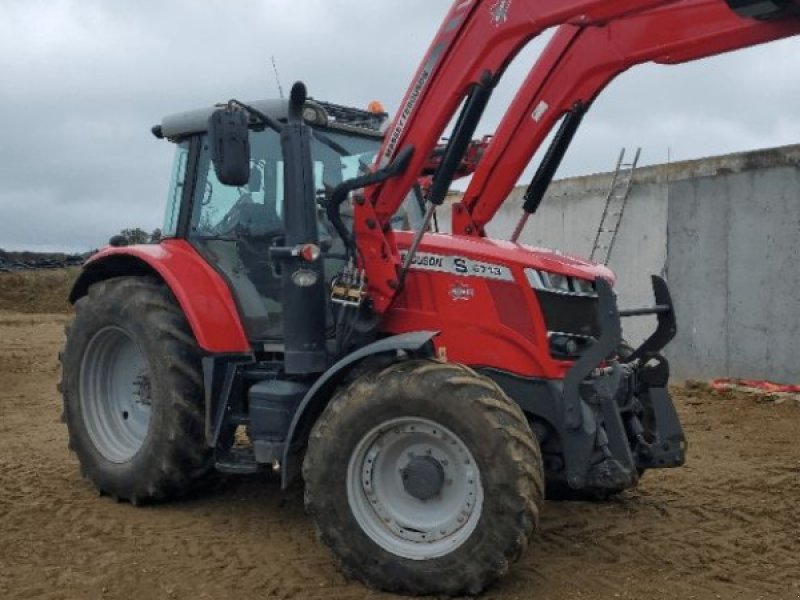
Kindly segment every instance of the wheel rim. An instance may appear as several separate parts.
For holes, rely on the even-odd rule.
[[[95,448],[106,459],[115,463],[123,463],[132,459],[141,448],[148,433],[152,412],[150,375],[144,357],[128,334],[122,328],[111,326],[100,330],[91,339],[82,360],[80,376],[80,399],[84,423]]]
[[[414,560],[427,560],[448,554],[463,544],[474,531],[480,518],[483,504],[483,492],[479,467],[464,442],[450,430],[431,420],[415,417],[404,417],[387,421],[367,433],[356,446],[348,465],[347,484],[348,499],[353,516],[366,534],[381,547],[395,555]]]

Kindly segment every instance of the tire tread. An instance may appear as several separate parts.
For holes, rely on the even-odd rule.
[[[463,365],[429,360],[408,360],[393,364],[379,372],[364,375],[337,391],[312,430],[303,467],[306,509],[314,518],[319,538],[333,550],[340,569],[347,577],[360,579],[373,587],[388,591],[418,594],[476,594],[505,573],[527,548],[536,530],[543,501],[544,478],[540,451],[522,411],[494,382]],[[346,424],[348,413],[366,402],[377,402],[408,384],[409,378],[422,393],[430,392],[437,402],[457,402],[464,405],[461,410],[484,422],[487,432],[491,431],[491,444],[508,475],[504,484],[484,492],[496,499],[504,514],[491,516],[495,528],[485,536],[491,548],[482,550],[480,560],[474,553],[455,551],[457,564],[427,576],[399,577],[397,564],[371,560],[356,549],[352,528],[340,527],[328,522],[327,497],[331,491],[318,486],[320,474],[329,468],[331,456],[323,450]]]
[[[196,487],[212,471],[211,452],[206,446],[202,435],[205,418],[203,399],[203,381],[200,365],[200,350],[183,313],[169,290],[163,284],[151,277],[116,277],[96,283],[89,288],[88,293],[74,303],[75,315],[65,328],[67,340],[61,358],[62,378],[58,385],[62,395],[64,413],[68,426],[69,448],[78,454],[82,474],[94,484],[99,493],[138,505],[180,497]],[[110,307],[129,317],[144,320],[148,331],[164,354],[156,359],[163,361],[171,390],[169,397],[167,439],[160,441],[163,452],[154,468],[142,469],[133,484],[117,487],[101,472],[99,467],[79,450],[92,442],[79,439],[84,429],[69,423],[73,405],[80,401],[72,385],[78,374],[74,372],[76,363],[68,353],[71,338],[80,333],[78,328],[87,326],[93,315]]]

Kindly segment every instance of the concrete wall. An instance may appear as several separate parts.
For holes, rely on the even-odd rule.
[[[682,181],[671,184],[668,223],[668,276],[678,287],[681,327],[672,355],[676,371],[699,377],[709,377],[719,373],[741,377],[763,378],[792,383],[800,382],[800,171],[797,165],[772,167],[708,178]]]
[[[665,275],[671,286],[679,321],[679,333],[667,352],[677,379],[731,376],[768,379],[788,383],[800,383],[800,145],[638,169],[609,265],[616,273],[621,307],[651,304],[650,273]],[[585,256],[589,256],[612,177],[609,173],[555,181],[521,241]],[[523,187],[515,191],[487,229],[492,237],[508,238],[520,215]],[[654,328],[654,317],[625,320],[625,336],[637,344]]]

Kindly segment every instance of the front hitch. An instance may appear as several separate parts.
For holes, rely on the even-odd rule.
[[[565,376],[563,386],[562,438],[567,472],[567,483],[574,489],[589,488],[622,489],[635,485],[641,469],[677,466],[683,463],[685,455],[685,438],[672,402],[666,389],[669,371],[667,361],[658,353],[675,336],[677,329],[673,306],[667,285],[661,277],[652,276],[655,306],[618,311],[614,294],[609,283],[601,277],[595,280],[598,302],[599,337],[579,358]],[[616,355],[622,340],[621,318],[657,314],[658,326],[653,334],[630,355],[619,360],[610,358]],[[630,407],[638,403],[646,416],[644,425]],[[599,451],[603,458],[598,462],[590,457]]]

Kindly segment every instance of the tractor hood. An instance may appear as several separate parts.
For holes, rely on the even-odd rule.
[[[418,253],[422,253],[465,258],[508,267],[517,266],[566,275],[572,277],[589,280],[601,277],[614,285],[616,277],[609,268],[588,261],[582,258],[557,251],[494,239],[440,234],[426,234],[422,239]],[[396,231],[395,234],[399,248],[402,252],[409,247],[413,236],[412,232]]]

